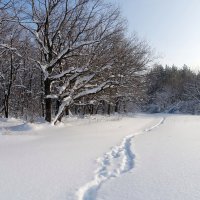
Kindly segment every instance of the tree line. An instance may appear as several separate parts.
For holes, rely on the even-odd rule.
[[[36,117],[43,117],[49,122],[55,123],[62,118],[62,116],[71,112],[78,114],[83,113],[95,114],[96,113],[109,113],[114,112],[127,111],[129,103],[143,105],[146,98],[146,75],[147,69],[153,58],[151,49],[147,43],[140,39],[135,35],[128,37],[126,33],[126,20],[121,17],[120,10],[113,5],[102,0],[9,0],[0,0],[0,113],[6,117],[12,116],[17,117],[23,117],[30,120]]]
[[[39,116],[54,124],[64,116],[73,113],[77,115],[122,112],[127,112],[135,110],[152,113],[159,112],[199,114],[200,110],[200,73],[195,73],[186,66],[181,68],[158,65],[151,66],[153,59],[153,54],[149,45],[135,34],[130,37],[127,36],[127,21],[122,17],[119,9],[103,0],[60,0],[0,0],[0,115],[8,118],[9,116],[22,117],[28,120],[33,120]]]
[[[196,73],[187,67],[186,65],[181,68],[177,68],[176,66],[169,67],[169,66],[156,65],[148,72],[147,77],[148,84],[147,93],[147,98],[143,108],[144,111],[152,113],[161,112],[174,113],[178,113],[199,114],[200,112],[200,72]]]

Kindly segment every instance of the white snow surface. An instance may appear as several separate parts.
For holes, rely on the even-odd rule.
[[[83,118],[71,118],[65,119],[64,123],[54,127],[46,123],[41,123],[31,124],[15,119],[0,119],[0,199],[5,200],[122,200],[200,200],[200,194],[200,117],[196,116],[182,115],[139,115],[123,116],[118,115],[109,117],[95,116]]]
[[[123,175],[117,180],[111,180],[103,185],[100,190],[96,199],[99,200],[120,200],[124,199],[129,200],[199,200],[200,198],[200,120],[200,116],[175,116],[167,116],[161,125],[157,128],[152,130],[146,134],[139,135],[133,139],[132,151],[135,153],[134,166],[131,172]]]

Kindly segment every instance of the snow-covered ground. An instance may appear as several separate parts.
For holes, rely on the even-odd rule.
[[[119,116],[115,116],[107,117],[95,116],[82,119],[74,118],[66,119],[63,125],[55,127],[43,123],[33,124],[28,124],[17,119],[0,120],[0,199],[7,200],[124,200],[200,200],[200,117],[196,116],[176,115],[149,115]]]

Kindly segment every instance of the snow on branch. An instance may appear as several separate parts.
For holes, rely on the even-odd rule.
[[[54,59],[48,64],[47,69],[50,68],[54,67],[66,54],[70,52],[70,48],[67,48],[65,49],[59,53],[55,59]]]
[[[38,65],[39,65],[39,66],[42,71],[44,76],[44,80],[46,80],[49,76],[49,74],[47,70],[47,65],[43,65],[40,61],[30,58],[30,60],[34,62]]]
[[[17,21],[23,28],[27,30],[34,36],[36,40],[43,49],[46,55],[47,53],[48,55],[49,51],[47,47],[46,47],[44,43],[40,38],[38,31],[36,31],[25,25],[30,23],[33,24],[31,23],[36,24],[40,24],[38,23],[42,24],[42,22],[36,21],[35,20],[28,22],[30,21],[27,21],[23,22],[23,21],[19,19],[19,17],[17,17],[18,19]]]
[[[51,94],[53,95],[48,95],[47,94],[46,99],[58,99],[58,95]]]
[[[59,74],[49,77],[49,79],[54,80],[62,78],[68,74],[82,73],[88,71],[88,70],[87,66],[85,66],[83,67],[77,68],[77,69],[74,67],[72,67],[67,70],[66,70]]]
[[[96,40],[92,41],[84,41],[72,46],[73,47],[63,49],[56,57],[55,59],[54,59],[48,64],[47,69],[50,68],[54,67],[60,60],[64,58],[65,55],[71,52],[72,52],[77,49],[83,46],[91,45],[95,43],[98,43],[99,41],[100,40]]]
[[[91,80],[94,78],[95,74],[91,74],[86,76],[80,77],[78,78],[75,83],[73,89],[78,89],[82,87],[86,84]]]
[[[60,95],[65,91],[68,86],[69,86],[70,82],[71,81],[77,78],[79,75],[80,74],[76,73],[70,77],[64,84],[64,85],[60,87],[59,91],[59,95]],[[64,94],[63,94],[64,96],[66,95]]]
[[[63,77],[67,74],[69,74],[73,72],[74,72],[74,67],[69,68],[68,70],[66,70],[59,74],[52,76],[49,77],[49,79],[54,80],[59,79]]]
[[[11,51],[12,51],[18,56],[22,58],[23,56],[19,53],[17,49],[6,44],[1,44],[0,42],[0,47],[3,48],[5,48]]]
[[[0,77],[4,80],[5,80],[5,76],[0,72]]]
[[[55,118],[52,123],[52,125],[56,125],[55,124],[64,110],[66,107],[67,106],[71,104],[72,101],[73,103],[73,100],[71,96],[67,96],[69,97],[65,97],[62,101],[61,106],[60,104],[58,112]]]
[[[95,94],[109,87],[111,87],[109,86],[113,83],[111,81],[107,81],[94,88],[88,89],[84,91],[81,92],[74,97],[74,99],[77,99],[87,95],[94,94]]]
[[[32,33],[35,37],[38,42],[45,52],[47,55],[49,52],[48,48],[44,45],[44,42],[40,39],[39,34],[37,31],[32,31]]]
[[[4,111],[5,107],[3,105],[0,109],[0,113],[2,113]]]
[[[90,41],[85,41],[79,42],[75,45],[73,45],[72,49],[74,49],[74,50],[79,48],[83,46],[91,45],[92,44],[101,42],[98,40],[92,40]]]

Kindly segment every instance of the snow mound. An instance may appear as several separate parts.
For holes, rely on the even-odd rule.
[[[50,124],[45,122],[29,123],[24,121],[20,119],[10,118],[6,119],[4,118],[0,118],[0,135],[15,134],[29,133],[36,130],[43,129],[50,127]]]

